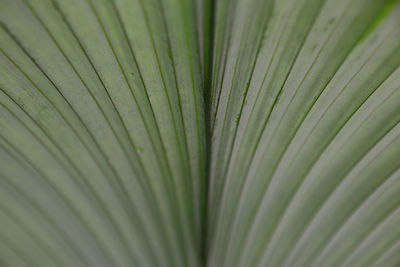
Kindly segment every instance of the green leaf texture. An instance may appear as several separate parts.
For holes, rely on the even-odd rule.
[[[202,220],[205,210],[205,123],[200,53],[200,40],[195,3],[176,1],[39,1],[1,1],[1,163],[2,231],[1,236],[5,246],[23,252],[25,263],[32,266],[199,266],[203,231]]]
[[[0,0],[0,266],[67,267],[91,266],[96,267],[201,267],[337,267],[397,267],[400,263],[400,1],[390,0]]]

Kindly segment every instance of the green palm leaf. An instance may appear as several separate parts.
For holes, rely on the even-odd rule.
[[[400,64],[400,2],[391,0],[214,0],[0,0],[0,266],[267,266],[397,266],[400,262]]]

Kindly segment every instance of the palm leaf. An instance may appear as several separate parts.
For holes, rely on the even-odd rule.
[[[200,0],[0,0],[0,266],[333,266],[397,266],[400,261],[400,90],[400,2],[391,0],[220,0],[216,1]]]

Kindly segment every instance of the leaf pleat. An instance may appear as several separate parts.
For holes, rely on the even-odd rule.
[[[397,0],[54,0],[0,0],[0,266],[64,266],[267,267],[399,266],[400,261],[400,4]]]

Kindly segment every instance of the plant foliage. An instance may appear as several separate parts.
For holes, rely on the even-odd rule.
[[[0,266],[72,266],[261,267],[400,266],[400,1],[394,0],[48,0],[0,0]]]

